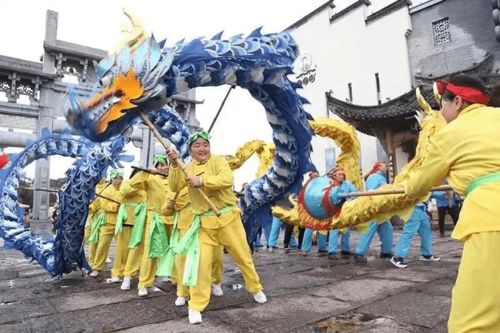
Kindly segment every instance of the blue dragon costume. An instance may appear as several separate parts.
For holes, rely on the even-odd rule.
[[[12,228],[7,230],[5,214],[0,216],[0,234],[12,248],[22,249],[25,254],[34,258],[53,275],[58,275],[86,265],[82,244],[84,223],[87,213],[87,206],[93,194],[92,190],[106,168],[121,159],[119,153],[126,141],[128,130],[140,121],[140,114],[159,109],[172,96],[196,87],[217,86],[228,84],[238,86],[248,90],[252,96],[262,104],[273,131],[273,140],[276,147],[273,163],[263,176],[252,182],[241,199],[243,219],[250,239],[259,221],[268,221],[260,217],[270,215],[270,206],[283,197],[300,190],[304,173],[315,170],[310,158],[312,132],[307,122],[313,118],[303,110],[303,104],[308,102],[297,93],[299,86],[288,79],[287,75],[292,73],[292,66],[298,51],[295,41],[288,33],[263,35],[259,28],[245,37],[238,35],[223,41],[220,33],[210,39],[195,39],[189,42],[181,41],[170,47],[163,41],[158,43],[153,36],[147,33],[133,16],[127,13],[132,22],[133,28],[116,50],[98,64],[97,71],[99,82],[91,96],[78,96],[74,91],[70,91],[66,111],[66,119],[76,133],[94,143],[94,157],[91,162],[89,153],[81,154],[82,159],[75,162],[70,172],[74,172],[76,176],[68,175],[68,185],[63,191],[72,191],[73,184],[81,184],[74,192],[70,192],[61,202],[62,212],[57,222],[57,235],[54,242],[43,241],[32,234],[22,238],[24,228],[17,217],[9,215]],[[162,135],[174,142],[182,157],[186,157],[187,151],[186,142],[187,134],[181,131],[168,120],[155,118],[155,111],[147,114],[157,127],[173,129],[176,134],[159,131]],[[9,204],[15,204],[16,199],[11,192],[14,180],[8,181],[2,176],[2,206],[9,195]],[[19,168],[25,165],[13,161],[12,166]],[[74,219],[62,220],[73,213]],[[30,245],[33,251],[24,250]]]

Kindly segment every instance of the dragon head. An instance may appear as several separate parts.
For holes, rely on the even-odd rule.
[[[174,53],[171,49],[161,48],[152,35],[148,34],[136,18],[131,14],[124,10],[125,15],[131,20],[132,28],[125,31],[123,38],[109,55],[96,65],[96,72],[99,82],[94,89],[92,94],[85,96],[80,96],[71,88],[68,92],[68,102],[64,112],[68,122],[78,133],[94,141],[104,141],[124,132],[130,125],[131,121],[138,116],[140,112],[146,112],[157,109],[166,104],[166,84],[162,80],[163,75],[170,69],[174,57]]]

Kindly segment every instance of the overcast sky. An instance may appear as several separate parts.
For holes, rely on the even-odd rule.
[[[283,0],[255,0],[251,1],[225,0],[199,1],[188,0],[176,1],[104,1],[88,0],[79,2],[54,0],[48,1],[2,0],[0,4],[0,20],[3,30],[0,46],[0,54],[38,62],[43,52],[46,10],[50,9],[59,12],[58,39],[79,44],[107,50],[119,39],[120,23],[124,19],[120,8],[125,7],[141,19],[145,27],[154,33],[158,41],[167,37],[167,44],[171,45],[181,38],[191,39],[202,36],[210,37],[224,29],[224,36],[229,37],[239,33],[248,33],[262,25],[264,33],[280,32],[327,1],[325,0],[291,1]],[[265,119],[264,109],[244,90],[238,88],[232,92],[213,130],[212,152],[232,155],[239,146],[253,139],[271,140],[271,130]],[[224,86],[219,88],[208,88],[198,89],[196,98],[205,102],[197,107],[197,116],[203,127],[208,128],[228,88]],[[253,180],[257,163],[255,157],[235,174],[237,187],[243,182]],[[51,178],[61,178],[71,159],[58,157],[57,163],[52,163]],[[32,165],[27,171],[28,175],[35,169]]]

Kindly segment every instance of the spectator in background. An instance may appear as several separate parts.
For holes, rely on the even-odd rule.
[[[431,198],[434,198],[436,201],[438,213],[438,221],[440,234],[440,238],[445,236],[445,225],[444,225],[446,214],[449,214],[452,219],[454,227],[458,220],[460,209],[460,205],[461,201],[460,197],[456,192],[452,191],[436,191],[432,193]],[[446,180],[443,184],[447,185]]]

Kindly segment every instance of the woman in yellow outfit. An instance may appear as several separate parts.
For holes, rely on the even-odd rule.
[[[105,212],[105,219],[93,223],[97,224],[93,228],[92,233],[98,233],[98,243],[92,267],[93,269],[89,276],[96,277],[99,275],[100,271],[104,269],[111,242],[115,233],[115,229],[116,219],[122,196],[120,192],[120,187],[123,180],[123,172],[120,170],[111,170],[111,186],[107,186],[102,192],[102,196],[98,197],[100,208]],[[89,237],[93,238],[93,234]]]
[[[98,216],[103,212],[100,208],[100,202],[99,198],[96,194],[101,194],[102,191],[109,185],[104,177],[103,177],[96,186],[95,190],[96,198],[90,203],[88,212],[88,216],[84,231],[84,240],[88,245],[88,263],[92,268],[97,246],[97,242],[90,242],[89,240],[91,233],[93,223],[97,220]]]
[[[209,136],[208,132],[196,132],[191,135],[189,139],[190,152],[194,160],[186,166],[189,174],[194,176],[186,178],[176,163],[177,153],[172,149],[167,152],[172,164],[169,179],[169,186],[174,193],[180,190],[187,184],[192,204],[194,216],[192,225],[183,238],[178,242],[185,243],[188,248],[187,252],[185,274],[188,278],[182,281],[190,287],[189,316],[189,323],[196,324],[202,322],[201,312],[205,309],[210,300],[212,278],[211,274],[213,255],[218,246],[223,245],[241,271],[244,279],[246,289],[253,295],[256,302],[263,303],[267,301],[266,297],[262,290],[262,286],[254,266],[237,204],[237,200],[232,190],[233,184],[232,172],[224,156],[211,155],[210,149]],[[197,190],[202,189],[216,206],[221,214],[218,218]]]
[[[167,177],[169,168],[167,159],[165,155],[155,155],[154,160],[154,164],[157,174],[141,171],[136,174],[128,183],[130,196],[135,192],[146,191],[147,218],[143,236],[144,250],[139,271],[138,296],[148,296],[148,288],[153,287],[158,259],[160,257],[165,254],[168,248],[168,237],[165,222],[165,216],[162,216],[161,211],[165,202],[171,195],[169,190]]]
[[[464,246],[456,283],[452,293],[452,302],[448,326],[449,332],[500,332],[500,288],[498,284],[500,269],[497,256],[500,251],[500,224],[498,220],[498,205],[500,198],[500,109],[487,107],[488,99],[484,83],[479,79],[463,74],[458,74],[451,78],[449,82],[437,81],[441,97],[441,112],[448,124],[431,138],[431,148],[423,160],[420,169],[410,176],[405,185],[405,192],[412,198],[419,198],[426,194],[432,186],[440,185],[446,178],[454,190],[465,197],[459,220],[451,236],[462,242]]]
[[[129,244],[134,226],[137,220],[139,220],[138,224],[143,227],[146,215],[145,205],[146,191],[133,192],[127,191],[128,187],[128,182],[124,182],[121,186],[120,191],[122,195],[122,202],[118,212],[115,230],[116,240],[116,252],[113,267],[111,273],[111,278],[106,280],[107,283],[116,283],[121,282],[123,277],[125,286],[127,282],[130,289],[130,276],[133,276],[139,269],[142,257],[142,246],[137,246],[138,250],[133,249],[129,250]],[[129,271],[125,272],[127,263],[129,263]]]
[[[166,215],[173,215],[173,232],[171,237],[170,246],[174,247],[178,240],[182,238],[191,227],[193,220],[193,213],[191,209],[191,203],[189,193],[187,187],[183,187],[180,191],[175,194],[173,198],[169,199],[164,208]],[[183,284],[183,278],[185,265],[186,255],[182,253],[175,253],[176,249],[171,249],[175,252],[170,255],[175,257],[175,270],[177,286],[177,298],[175,302],[175,306],[184,306],[189,296],[189,287]],[[220,246],[214,250],[214,255],[212,265],[212,295],[217,296],[223,296],[223,291],[221,287],[221,283],[223,278],[223,268],[224,250],[223,246]],[[172,270],[167,263],[163,274],[168,275]],[[159,267],[157,273],[162,273],[162,267]]]
[[[129,290],[130,286],[131,278],[136,275],[140,268],[144,248],[143,235],[146,221],[147,207],[145,200],[146,200],[146,193],[144,190],[136,191],[130,188],[130,184],[131,180],[123,183],[121,187],[121,191],[123,195],[123,208],[125,212],[124,223],[132,225],[132,231],[126,245],[129,249],[123,270],[123,281],[121,285],[121,290]],[[139,169],[134,169],[130,177],[132,179]]]

